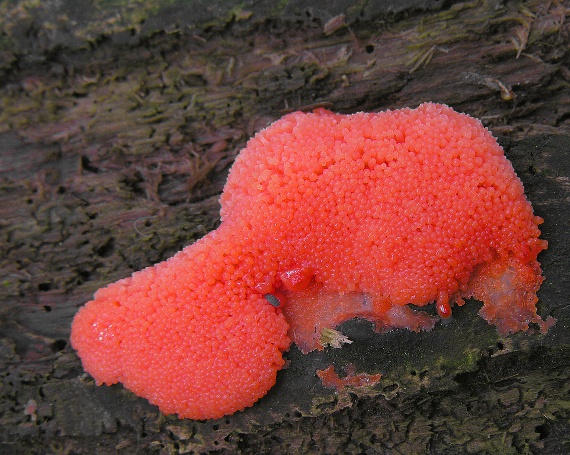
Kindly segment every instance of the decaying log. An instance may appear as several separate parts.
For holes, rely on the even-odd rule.
[[[570,237],[570,1],[445,1],[319,2],[147,1],[135,2],[20,0],[0,3],[0,380],[0,453],[403,453],[541,453],[570,453],[570,252],[567,245]],[[72,316],[97,288],[164,259],[215,228],[219,220],[218,198],[233,159],[251,135],[288,111],[325,107],[343,113],[412,106],[428,100],[445,103],[481,119],[499,139],[522,181],[537,214],[546,220],[540,229],[550,248],[539,256],[546,278],[540,292],[540,314],[556,316],[558,323],[545,335],[534,333],[503,337],[476,315],[481,305],[474,301],[454,311],[455,321],[421,334],[398,330],[379,336],[366,321],[349,321],[341,329],[354,343],[303,356],[294,346],[286,355],[291,365],[279,373],[276,386],[252,408],[216,421],[177,420],[119,386],[97,387],[83,369],[68,340]],[[333,365],[341,376],[350,364],[359,372],[384,375],[377,385],[334,392],[324,388],[314,371]]]

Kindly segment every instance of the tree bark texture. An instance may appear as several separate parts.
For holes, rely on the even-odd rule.
[[[16,0],[0,4],[0,452],[12,454],[217,453],[493,454],[570,454],[570,254],[568,243],[570,236],[570,2],[529,0],[332,2],[271,1],[54,1]],[[349,321],[340,328],[354,343],[343,347],[303,355],[293,346],[286,355],[291,365],[279,373],[276,386],[252,408],[216,421],[191,421],[163,415],[156,408],[119,386],[97,387],[83,369],[68,341],[72,317],[96,289],[168,257],[216,227],[219,219],[218,199],[234,157],[254,133],[289,111],[322,107],[344,113],[416,106],[423,101],[441,102],[481,119],[505,148],[538,215],[546,219],[541,230],[550,247],[539,256],[546,279],[539,294],[539,313],[556,317],[559,322],[545,335],[534,333],[502,337],[477,315],[480,303],[473,301],[454,311],[455,321],[421,334],[398,330],[380,336],[364,321]],[[344,389],[338,393],[324,388],[314,372],[331,365],[342,375],[352,364],[357,372],[384,375],[377,385]]]

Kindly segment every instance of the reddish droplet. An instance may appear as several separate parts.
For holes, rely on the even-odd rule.
[[[437,312],[439,316],[443,319],[445,319],[449,318],[452,314],[451,306],[447,303],[437,304]]]
[[[449,303],[449,297],[446,291],[441,291],[438,295],[436,306],[437,312],[442,319],[446,319],[452,316],[452,311],[451,307]]]
[[[293,269],[280,273],[279,277],[285,288],[289,291],[300,291],[306,288],[309,284],[314,274],[314,270],[309,266],[304,266],[297,268]]]

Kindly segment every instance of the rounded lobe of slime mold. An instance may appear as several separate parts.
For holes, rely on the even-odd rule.
[[[443,106],[427,103],[418,108],[373,114],[337,115],[322,109],[312,114],[292,113],[257,135],[237,159],[221,199],[223,220],[246,220],[260,234],[256,239],[260,250],[273,253],[278,263],[311,263],[319,286],[287,293],[287,302],[283,310],[291,325],[290,334],[305,351],[319,346],[314,340],[322,321],[331,327],[347,318],[358,316],[373,320],[382,331],[389,327],[430,328],[434,320],[409,309],[401,310],[409,303],[422,306],[435,301],[440,318],[450,317],[453,304],[464,304],[463,297],[470,295],[472,275],[478,265],[513,256],[525,264],[536,260],[536,255],[546,247],[538,229],[541,219],[533,215],[532,208],[524,196],[523,187],[499,145],[479,121]],[[506,308],[515,313],[528,304],[518,302],[518,289],[512,287]],[[535,295],[534,279],[541,276],[540,269],[534,269],[535,278],[522,276],[520,282],[530,295]],[[505,317],[489,318],[502,331],[516,327]],[[372,296],[374,312],[362,309],[363,295]],[[533,303],[529,311],[540,321]],[[517,330],[524,330],[522,321]]]
[[[214,234],[205,240],[196,242],[165,262],[135,273],[131,278],[114,283],[96,293],[94,299],[79,311],[73,322],[71,341],[81,358],[84,367],[99,384],[123,383],[126,388],[156,404],[164,414],[176,413],[181,418],[205,419],[221,417],[252,405],[274,385],[277,371],[285,364],[281,353],[289,347],[288,326],[282,314],[270,305],[255,291],[238,280],[224,279],[224,275],[245,276],[244,271],[234,266],[220,267],[224,259],[232,258],[240,241],[224,235]]]

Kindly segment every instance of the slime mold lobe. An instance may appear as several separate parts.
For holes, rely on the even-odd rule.
[[[163,412],[196,419],[217,418],[252,405],[274,385],[277,372],[284,365],[282,354],[293,340],[303,352],[323,348],[320,333],[354,317],[369,319],[380,332],[402,327],[416,331],[432,329],[439,318],[410,308],[434,303],[441,318],[451,317],[452,307],[471,297],[484,301],[480,314],[503,334],[527,330],[536,323],[544,333],[554,324],[555,318],[542,319],[536,312],[537,292],[543,280],[537,256],[548,244],[539,238],[541,218],[534,215],[521,183],[499,145],[479,121],[439,104],[425,103],[418,108],[367,114],[340,115],[318,108],[314,113],[290,113],[253,137],[234,163],[221,198],[221,227],[167,260],[98,291],[74,318],[71,340],[87,372],[100,384],[124,383],[125,387],[157,404]]]

